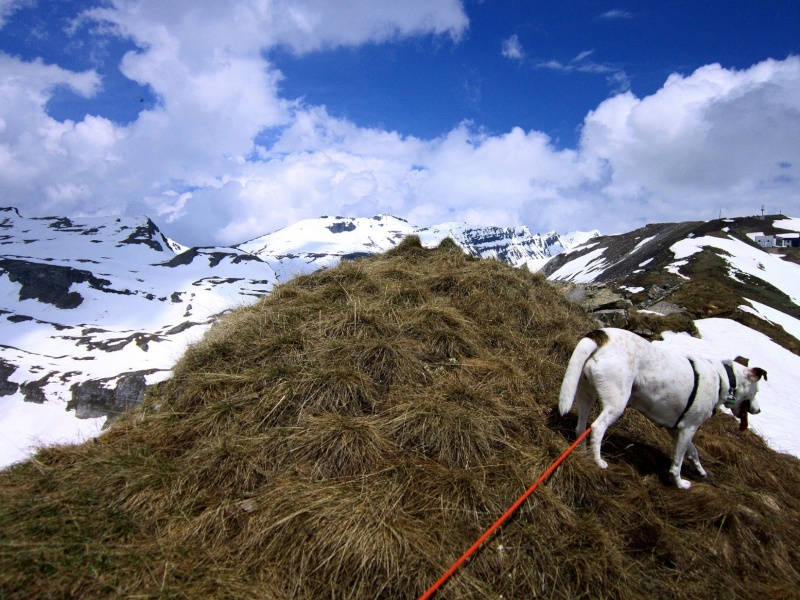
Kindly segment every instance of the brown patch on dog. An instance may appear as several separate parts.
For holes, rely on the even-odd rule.
[[[585,337],[590,339],[596,343],[599,348],[605,345],[609,340],[609,338],[606,332],[598,329],[590,332],[585,335]]]
[[[737,356],[737,357],[732,360],[746,367],[749,367],[749,359],[741,356]]]
[[[767,379],[767,373],[763,368],[756,367],[749,370],[749,375],[754,378],[758,381],[762,376],[766,382]]]

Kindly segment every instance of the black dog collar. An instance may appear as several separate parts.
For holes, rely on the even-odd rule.
[[[731,407],[735,404],[735,394],[737,387],[735,374],[731,364],[724,362],[723,365],[725,369],[728,379],[729,385],[728,396],[724,403],[726,406]]]

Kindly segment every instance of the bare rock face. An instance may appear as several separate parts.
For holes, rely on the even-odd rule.
[[[598,320],[603,327],[625,328],[628,323],[629,319],[628,311],[623,309],[603,309],[605,310],[592,311],[589,314]]]
[[[89,271],[68,267],[31,262],[22,260],[0,259],[0,274],[6,275],[10,281],[20,284],[19,300],[35,299],[43,303],[50,304],[57,308],[66,310],[75,308],[81,305],[84,299],[79,293],[69,290],[73,284],[88,282],[94,289],[102,289],[111,283],[107,280],[95,277]]]
[[[4,396],[11,395],[17,392],[19,388],[18,384],[7,379],[15,372],[16,368],[14,365],[10,364],[1,358],[0,359],[0,396]]]
[[[143,402],[147,386],[145,378],[151,371],[145,371],[128,374],[118,378],[113,388],[108,385],[114,380],[113,378],[93,380],[75,384],[71,386],[72,398],[67,405],[67,410],[75,410],[76,417],[84,419],[108,416],[107,424],[112,422],[124,412],[139,405]]]
[[[629,323],[629,311],[633,306],[632,300],[612,291],[605,284],[597,285],[562,283],[561,285],[564,296],[571,301],[579,304],[604,327],[614,327],[623,328]]]
[[[30,380],[20,384],[19,389],[23,396],[24,401],[39,404],[43,404],[47,399],[44,391],[44,387],[48,382],[50,377],[50,373],[37,380]]]

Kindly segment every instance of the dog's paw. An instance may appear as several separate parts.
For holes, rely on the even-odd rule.
[[[596,459],[596,463],[599,468],[602,469],[606,469],[608,468],[608,464],[605,460],[601,459]]]
[[[707,471],[702,467],[698,465],[697,467],[697,471],[700,476],[704,478],[707,477]]]
[[[687,480],[683,479],[678,479],[676,482],[677,486],[682,489],[687,490],[691,488],[692,486],[691,482]]]

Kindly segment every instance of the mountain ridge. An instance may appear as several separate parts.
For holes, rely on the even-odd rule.
[[[163,234],[149,217],[24,217],[13,207],[0,209],[0,340],[0,399],[5,420],[24,432],[0,430],[0,443],[7,447],[0,455],[24,456],[28,445],[53,439],[51,431],[72,431],[75,436],[95,435],[107,417],[113,419],[122,408],[141,402],[145,388],[169,376],[173,364],[189,343],[198,340],[223,312],[270,292],[275,283],[347,260],[389,250],[410,234],[419,234],[431,246],[450,236],[472,256],[492,257],[518,265],[540,263],[570,244],[553,232],[538,237],[525,228],[474,228],[456,222],[420,229],[399,218],[383,215],[367,218],[327,217],[311,219],[235,246],[187,247]],[[24,416],[25,403],[37,403],[41,416]],[[88,420],[76,425],[73,414]],[[65,417],[64,409],[75,410]]]
[[[651,224],[628,233],[594,238],[589,243],[558,255],[544,265],[542,271],[550,280],[585,287],[599,287],[611,292],[611,296],[628,303],[622,310],[639,313],[639,318],[651,326],[659,320],[646,316],[646,311],[673,318],[661,321],[672,324],[681,313],[686,324],[695,319],[718,317],[731,319],[766,334],[777,343],[795,353],[800,355],[800,340],[790,332],[792,320],[800,319],[800,247],[764,248],[755,241],[756,236],[777,233],[791,234],[800,231],[800,220],[778,215],[759,217],[742,217],[678,223]],[[785,316],[786,328],[757,307],[764,306]]]

